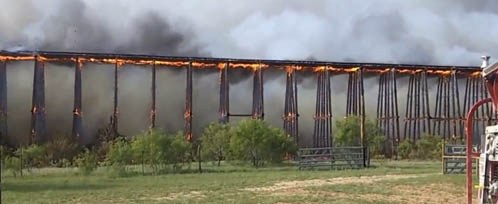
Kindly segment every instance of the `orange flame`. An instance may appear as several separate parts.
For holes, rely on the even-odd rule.
[[[446,75],[450,75],[452,74],[452,70],[432,70],[428,69],[427,72],[427,73],[431,74]]]
[[[270,66],[266,64],[255,63],[253,64],[235,63],[237,64],[230,64],[231,67],[236,68],[240,68],[256,70],[260,68],[266,68]]]
[[[473,72],[469,75],[472,77],[479,77],[483,74],[482,73],[481,71],[477,71]]]
[[[296,114],[294,113],[288,113],[286,116],[284,113],[283,120],[287,121],[291,121],[296,118]]]
[[[152,109],[149,114],[149,119],[151,122],[156,115],[156,110],[154,109]]]
[[[76,109],[73,111],[74,115],[81,116],[81,110],[80,109]]]
[[[203,68],[210,67],[219,67],[220,65],[222,66],[225,64],[221,63],[210,63],[196,62],[192,62],[192,66],[195,67]]]
[[[188,119],[191,118],[192,114],[191,116],[191,110],[187,109],[186,111],[185,109],[184,115],[184,119]]]
[[[17,61],[30,60],[34,60],[35,57],[33,56],[0,56],[0,61]]]

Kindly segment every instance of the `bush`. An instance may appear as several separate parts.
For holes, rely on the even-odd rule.
[[[147,132],[145,132],[135,137],[131,145],[132,151],[136,162],[144,165],[148,165],[152,168],[154,173],[157,173],[161,166],[167,164],[167,156],[171,143],[171,139],[162,130],[158,129],[152,129]]]
[[[65,159],[72,163],[75,157],[81,152],[81,148],[79,144],[75,141],[73,137],[69,135],[61,135],[45,144],[45,148],[47,157],[48,162],[55,164],[62,164],[61,160]]]
[[[418,141],[414,142],[409,140],[405,140],[401,142],[397,149],[399,156],[403,159],[420,159],[425,160],[429,159],[436,160],[441,158],[441,139],[436,136],[430,135],[423,135]]]
[[[76,160],[76,164],[78,168],[79,171],[84,175],[88,175],[92,173],[97,167],[97,156],[94,152],[87,149],[85,149],[84,152],[81,153],[77,156]]]
[[[413,153],[416,152],[416,143],[413,142],[409,140],[405,139],[398,145],[397,149],[398,157],[399,155],[401,159],[410,159],[412,156],[413,158]]]
[[[3,164],[2,166],[3,170],[7,170],[11,171],[14,177],[16,177],[18,173],[22,175],[22,166],[21,161],[19,158],[11,156],[7,156],[3,158]]]
[[[253,166],[258,167],[262,165],[264,161],[272,162],[276,163],[281,162],[286,154],[295,154],[296,149],[297,149],[291,140],[285,136],[284,132],[280,129],[273,128],[263,121],[261,120],[247,119],[239,122],[236,128],[234,128],[230,143],[230,149],[233,154],[234,158],[247,161],[251,161]]]
[[[111,143],[109,147],[109,151],[107,157],[106,162],[110,169],[110,172],[111,176],[117,176],[119,177],[126,176],[128,171],[127,170],[127,165],[131,164],[133,156],[133,152],[131,148],[131,146],[128,142],[121,139],[122,138],[117,138],[116,140]]]
[[[202,156],[208,160],[212,160],[217,161],[218,166],[220,166],[220,162],[228,155],[231,135],[231,127],[229,124],[225,124],[217,122],[214,122],[204,129],[204,131],[201,137],[202,146],[201,150]]]
[[[336,120],[336,126],[337,130],[335,133],[333,141],[336,146],[361,146],[361,118],[357,116],[349,116],[341,120]],[[364,145],[368,146],[371,155],[373,156],[378,155],[383,153],[383,147],[385,142],[385,138],[380,129],[377,127],[375,123],[369,120],[365,119],[365,136]]]
[[[23,155],[24,159],[23,159],[28,166],[29,167],[37,167],[46,166],[48,163],[49,159],[47,158],[45,146],[33,144],[29,146],[23,150]]]
[[[172,140],[167,156],[168,154],[168,162],[173,165],[174,170],[178,170],[182,168],[184,163],[190,163],[191,156],[192,150],[192,144],[188,141],[185,138],[184,134],[180,131],[173,135],[172,136]]]
[[[431,135],[423,135],[420,140],[417,141],[417,150],[416,157],[419,159],[429,159],[436,160],[441,158],[441,140],[439,137]]]

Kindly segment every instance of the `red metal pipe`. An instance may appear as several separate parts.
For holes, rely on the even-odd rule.
[[[466,133],[467,137],[466,140],[466,165],[467,187],[467,202],[468,204],[472,204],[472,156],[475,154],[479,154],[472,151],[472,147],[473,117],[474,113],[477,109],[480,106],[486,103],[492,102],[492,98],[487,98],[479,101],[474,104],[468,112],[466,118],[467,116],[466,125]]]

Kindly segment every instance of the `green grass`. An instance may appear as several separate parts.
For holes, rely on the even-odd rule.
[[[155,175],[137,173],[132,176],[121,178],[111,178],[105,168],[100,168],[89,176],[79,176],[76,169],[61,169],[53,168],[35,169],[30,173],[25,173],[23,177],[14,178],[9,172],[5,172],[2,178],[3,186],[3,203],[282,203],[405,203],[418,196],[429,189],[443,189],[440,193],[448,193],[459,199],[450,203],[458,202],[464,198],[465,186],[465,175],[442,175],[439,162],[419,161],[415,162],[403,161],[391,161],[387,162],[373,162],[374,168],[358,170],[338,170],[334,171],[316,170],[299,171],[296,166],[289,164],[256,169],[248,166],[237,166],[224,163],[220,168],[209,163],[203,164],[204,173],[186,173]],[[409,178],[389,179],[373,182],[367,182],[375,176],[387,176],[385,175],[420,176]],[[332,179],[329,183],[318,185],[311,184],[300,186],[313,179],[323,180]],[[355,182],[334,183],[334,178],[352,177]],[[279,186],[276,190],[271,188],[275,183],[291,181],[296,183],[286,183],[286,188]],[[438,203],[429,198],[415,203]],[[197,168],[197,164],[191,164],[192,171]],[[135,165],[136,172],[141,172],[139,167]],[[405,193],[408,200],[404,200],[403,193]],[[440,197],[442,195],[425,195]]]

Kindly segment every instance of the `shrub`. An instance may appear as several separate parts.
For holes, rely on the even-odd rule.
[[[88,175],[92,173],[97,167],[97,157],[95,153],[94,152],[87,149],[86,149],[76,157],[76,164],[78,168],[79,171],[84,175]]]
[[[41,145],[32,144],[23,150],[23,155],[24,159],[23,159],[28,166],[29,167],[37,167],[46,166],[48,163],[49,159],[47,158],[45,146]]]
[[[231,135],[231,127],[229,124],[225,124],[217,122],[211,124],[205,128],[203,133],[201,137],[202,147],[201,152],[204,158],[208,160],[213,160],[217,161],[218,166],[220,166],[220,162],[228,155],[229,148]]]
[[[253,166],[258,167],[262,165],[264,161],[274,162],[276,163],[281,162],[283,158],[287,153],[294,154],[296,149],[292,141],[286,137],[282,130],[273,128],[263,121],[261,120],[247,119],[239,122],[236,128],[234,128],[230,143],[230,148],[234,158],[242,160],[251,161]]]
[[[341,120],[336,120],[336,126],[337,130],[335,133],[333,141],[336,146],[361,146],[361,118],[357,116],[349,116]],[[382,134],[380,129],[376,125],[375,123],[370,120],[365,119],[365,132],[364,145],[368,146],[371,155],[373,156],[378,155],[383,153],[383,148],[385,141],[384,135]]]
[[[440,159],[441,155],[441,140],[437,136],[429,135],[423,135],[420,139],[415,142],[409,140],[405,140],[397,147],[397,151],[401,159],[423,159],[421,160],[431,159],[433,160]]]
[[[172,135],[172,141],[169,150],[167,154],[168,162],[173,165],[174,170],[178,170],[182,168],[183,164],[190,161],[192,150],[192,144],[188,141],[185,138],[184,134],[180,131]]]
[[[2,167],[4,170],[8,170],[12,172],[13,176],[16,177],[18,173],[22,175],[22,166],[21,161],[19,158],[12,156],[5,156],[4,159]]]
[[[116,176],[121,177],[127,175],[127,165],[131,164],[133,156],[133,152],[131,148],[131,146],[127,141],[120,139],[122,138],[118,138],[110,144],[109,149],[109,150],[106,161],[107,165],[109,165],[110,171],[111,176]]]
[[[405,139],[399,144],[397,148],[397,152],[401,159],[409,159],[413,156],[413,152],[416,152],[416,144],[413,142],[407,139]]]
[[[56,164],[61,164],[61,160],[65,159],[72,163],[75,157],[81,152],[81,148],[79,144],[76,142],[72,136],[65,135],[61,135],[45,144],[45,148],[47,156],[47,160],[52,160],[50,161],[46,161]]]
[[[158,172],[161,166],[167,163],[167,156],[171,143],[171,139],[162,130],[158,129],[152,129],[147,132],[145,132],[135,137],[131,145],[132,150],[135,160],[139,163],[143,165],[149,165],[153,169],[154,173]]]
[[[431,159],[435,160],[441,158],[441,139],[436,136],[430,135],[423,135],[420,140],[417,141],[417,150],[416,157],[419,159]]]

